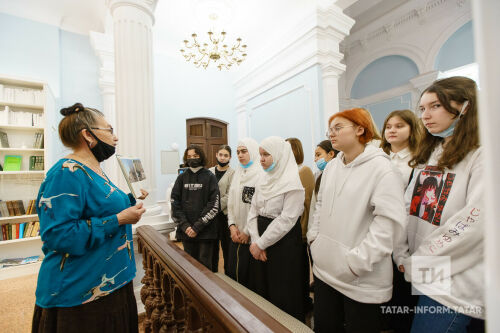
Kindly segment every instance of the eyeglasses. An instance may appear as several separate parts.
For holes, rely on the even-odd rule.
[[[329,128],[326,132],[326,137],[329,138],[334,135],[338,133],[341,129],[349,127],[355,127],[355,125],[348,125],[346,126],[338,126],[331,128]]]
[[[104,130],[109,131],[112,136],[114,132],[114,131],[113,127],[108,127],[110,128],[92,128],[90,129],[100,130]]]

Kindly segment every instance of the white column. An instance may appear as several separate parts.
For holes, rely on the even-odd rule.
[[[322,72],[323,104],[323,124],[326,130],[329,117],[335,113],[339,112],[339,81],[341,74],[346,71],[346,66],[340,62],[344,57],[340,50],[340,44],[348,35],[351,28],[355,22],[353,19],[343,13],[341,9],[330,1],[323,1],[318,8],[318,57]]]
[[[500,104],[500,95],[498,91],[500,84],[500,35],[500,20],[500,0],[482,0],[480,1],[472,1],[475,48],[476,58],[479,65],[479,78],[481,89],[479,93],[479,113],[481,141],[484,151],[484,159],[485,173],[483,178],[485,187],[484,195],[485,205],[485,271],[486,323],[488,332],[500,332],[500,272],[500,225],[499,221],[500,209],[498,202],[500,195],[500,174],[497,169],[500,164],[500,151],[499,147],[500,137],[499,125],[500,121],[500,114],[497,109]]]
[[[247,117],[248,119],[247,113],[247,109],[246,104],[241,104],[236,107],[237,116],[238,132],[238,139],[240,139],[248,136],[247,125]]]
[[[90,31],[90,42],[99,60],[101,66],[99,72],[99,85],[101,92],[103,104],[103,109],[101,110],[104,114],[106,119],[114,129],[116,127],[115,100],[115,84],[114,61],[114,46],[112,34],[106,34]],[[122,177],[116,160],[114,157],[107,160],[103,163],[103,168],[110,179],[117,184],[119,180]]]
[[[115,66],[116,112],[116,124],[117,134],[119,138],[118,153],[125,156],[139,157],[143,163],[148,181],[150,193],[149,202],[156,202],[156,152],[154,142],[155,137],[154,132],[153,75],[152,38],[152,26],[154,22],[154,10],[156,6],[157,0],[108,0],[108,5],[113,19]],[[123,180],[118,184],[123,188],[127,188]]]
[[[340,111],[339,88],[339,83],[338,83],[341,73],[339,69],[334,68],[330,66],[322,66],[322,76],[323,98],[323,114],[324,126],[327,126],[330,116]]]

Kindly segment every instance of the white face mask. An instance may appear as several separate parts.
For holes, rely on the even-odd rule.
[[[465,109],[468,105],[468,101],[466,100],[463,105],[461,109],[460,113],[458,116],[452,123],[448,128],[441,132],[437,133],[430,133],[431,135],[444,138],[452,136],[456,125],[460,119]]]

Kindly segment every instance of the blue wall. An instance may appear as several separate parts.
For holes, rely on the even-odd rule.
[[[442,46],[436,58],[435,65],[435,69],[442,71],[445,71],[475,62],[474,52],[473,29],[471,20],[457,30]]]
[[[17,76],[46,81],[49,85],[56,98],[60,96],[60,37],[58,27],[32,21],[0,13],[0,44],[2,49],[0,53],[0,73],[12,76]]]
[[[391,55],[379,58],[369,64],[359,73],[354,82],[351,92],[351,98],[359,99],[406,84],[411,78],[413,78],[419,74],[416,64],[410,59],[406,57],[397,55]]]
[[[408,109],[412,110],[411,99],[411,93],[408,93],[389,99],[366,105],[361,106],[369,110],[379,130],[383,135],[382,130],[384,121],[387,115],[393,111],[398,110]]]
[[[63,156],[66,152],[59,140],[56,128],[61,118],[58,110],[63,106],[71,105],[78,100],[85,105],[102,108],[102,101],[98,85],[98,65],[97,60],[91,49],[89,37],[60,30],[58,27],[9,15],[0,14],[0,44],[2,48],[0,55],[0,74],[38,80],[47,82],[54,97],[55,106],[53,110],[47,110],[46,120],[49,134],[57,144],[50,149],[50,160],[54,161]]]
[[[210,69],[195,68],[192,63],[188,63],[181,57],[172,57],[161,54],[154,54],[154,61],[155,117],[156,154],[158,194],[161,201],[164,196],[166,189],[171,182],[175,181],[176,175],[161,175],[161,161],[160,150],[171,150],[171,144],[176,142],[179,146],[180,159],[186,147],[186,119],[197,117],[209,117],[218,119],[228,123],[228,143],[232,148],[236,145],[238,136],[237,131],[237,119],[234,104],[233,72]],[[237,159],[234,155],[231,163],[235,165]]]
[[[72,105],[76,102],[82,102],[83,105],[96,108],[102,111],[102,100],[100,90],[98,85],[99,75],[99,62],[90,44],[88,36],[73,33],[62,30],[60,32],[61,56],[61,105],[64,106]]]
[[[324,134],[322,130],[324,126],[321,114],[322,106],[321,70],[319,66],[313,66],[250,100],[247,105],[247,109],[250,113],[249,122],[249,135],[259,142],[266,137],[276,135],[284,138],[295,137],[302,141],[304,152],[304,164],[312,168],[313,163],[313,150],[318,142],[323,141]]]

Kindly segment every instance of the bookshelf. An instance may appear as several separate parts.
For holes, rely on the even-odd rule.
[[[31,224],[38,221],[38,216],[33,210],[29,203],[36,198],[40,186],[48,167],[52,164],[47,148],[56,134],[56,130],[48,127],[46,123],[54,123],[55,106],[53,97],[47,84],[41,81],[0,75],[0,164],[3,168],[0,172],[0,227],[11,226],[12,230],[18,229],[22,223],[26,229]],[[17,236],[12,233],[6,240],[3,234],[0,238],[0,259],[25,257],[39,255],[41,259],[43,255],[41,250],[42,244],[39,234]],[[29,272],[34,273],[38,270],[40,264],[30,264],[0,269],[0,276],[7,271]],[[13,211],[4,211],[8,201]],[[6,156],[15,156],[12,158],[6,159]],[[17,202],[17,207],[12,203]],[[2,205],[5,206],[2,212]]]

